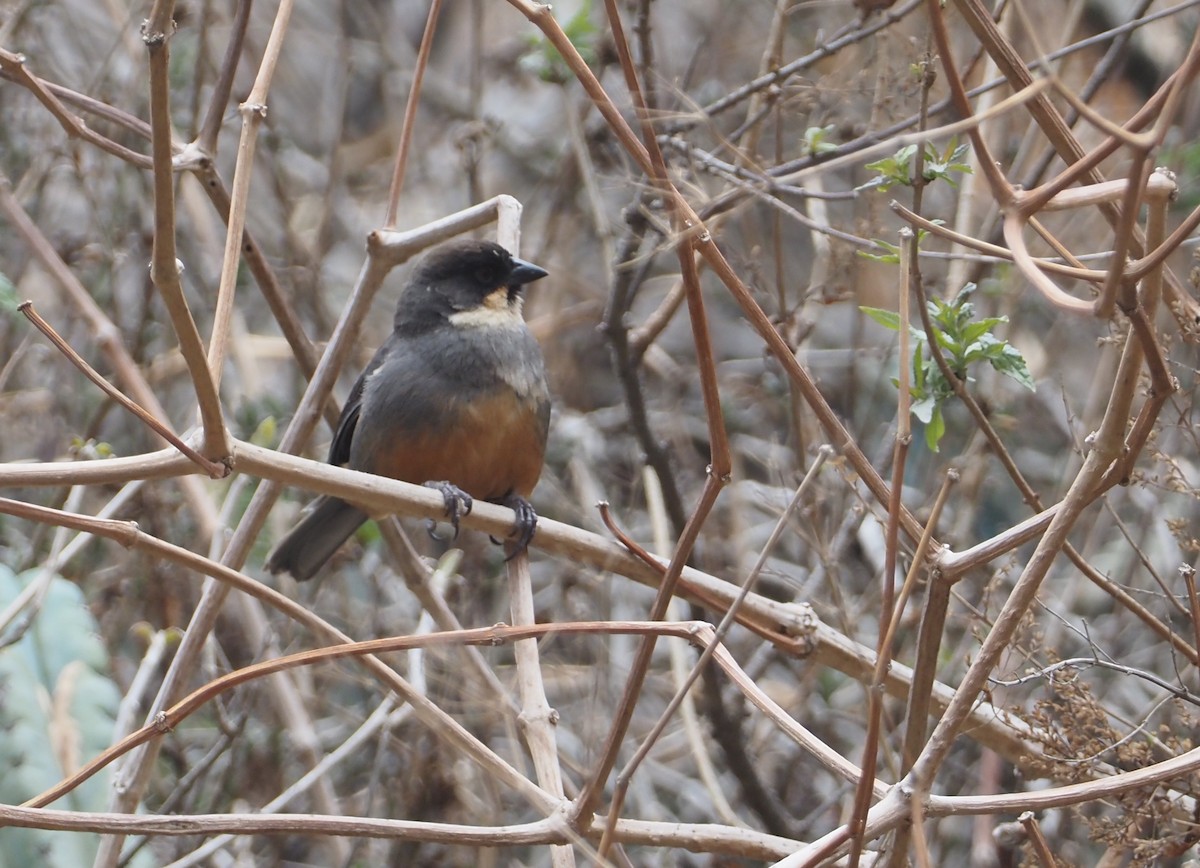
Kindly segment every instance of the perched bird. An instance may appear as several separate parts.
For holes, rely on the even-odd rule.
[[[457,532],[459,517],[470,512],[473,497],[511,507],[517,516],[514,538],[517,552],[525,548],[533,537],[538,517],[527,500],[542,471],[551,405],[540,348],[522,318],[524,286],[547,275],[544,269],[514,257],[497,243],[467,240],[443,244],[419,259],[398,299],[393,331],[355,383],[343,411],[329,451],[329,463],[432,487],[444,494],[447,515]],[[310,579],[369,515],[337,497],[322,496],[270,553],[265,566],[273,573],[287,571],[298,580]]]

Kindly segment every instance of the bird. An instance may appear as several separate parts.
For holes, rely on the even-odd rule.
[[[326,460],[330,463],[430,487],[442,492],[447,516],[457,537],[459,519],[469,513],[475,498],[511,507],[516,515],[510,558],[527,547],[536,531],[537,515],[528,500],[542,472],[552,407],[541,350],[521,315],[525,286],[548,275],[545,269],[516,257],[496,242],[460,239],[442,244],[423,255],[414,265],[397,301],[393,329],[356,381],[343,408]],[[270,552],[264,565],[273,574],[288,572],[297,580],[309,580],[369,517],[365,511],[337,497],[321,496]]]

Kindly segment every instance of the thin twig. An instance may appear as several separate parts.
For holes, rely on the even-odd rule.
[[[522,705],[519,720],[534,763],[538,784],[552,796],[563,799],[564,793],[562,770],[559,762],[555,732],[558,716],[547,700],[540,664],[537,639],[531,637],[514,641],[513,650]],[[511,616],[513,627],[533,627],[536,623],[527,548],[507,559]],[[551,863],[556,868],[570,868],[575,865],[574,854],[570,847],[557,846],[551,849]]]
[[[829,447],[823,446],[763,545],[758,558],[748,574],[738,595],[728,607],[716,629],[714,642],[723,642],[737,615],[793,515],[799,507],[824,463],[834,453]],[[684,698],[709,663],[716,649],[715,643],[706,647],[672,697],[654,725],[648,732],[637,751],[618,776],[613,801],[613,805],[621,803],[634,774],[673,718]],[[825,749],[824,745],[814,739],[809,747],[821,761],[846,776],[847,765],[841,757]],[[856,779],[862,772],[854,768],[848,779]],[[614,821],[617,817],[610,815],[609,820]]]
[[[225,53],[210,95],[208,107],[196,138],[196,144],[210,157],[216,155],[220,130],[229,101],[244,42],[253,0],[238,0],[234,13]]]
[[[156,0],[141,33],[149,58],[150,112],[152,142],[155,234],[151,267],[151,278],[158,290],[169,315],[198,400],[203,433],[202,450],[208,457],[219,460],[228,454],[227,435],[216,384],[206,361],[204,347],[184,295],[180,278],[181,266],[176,256],[176,228],[172,128],[170,112],[169,41],[174,31],[173,0]]]
[[[1042,868],[1055,868],[1057,862],[1048,844],[1032,811],[1026,811],[1021,814],[1018,820],[1025,829],[1029,839],[1033,845],[1034,852]]]
[[[400,199],[407,167],[416,115],[420,100],[422,82],[428,65],[434,37],[441,12],[442,0],[432,0],[426,20],[407,99],[394,164],[386,211],[382,224],[385,229],[394,229],[398,218]]]
[[[90,380],[109,396],[205,471],[211,478],[218,479],[228,474],[228,465],[214,462],[199,454],[150,413],[106,380],[62,338],[52,326],[34,310],[32,301],[27,300],[18,306],[19,311],[45,336],[55,345],[58,350]]]
[[[258,134],[268,110],[268,95],[280,57],[295,0],[280,0],[260,65],[249,95],[239,106],[242,122],[227,219],[227,227],[217,299],[213,319],[213,330],[208,347],[207,362],[213,381],[219,385],[223,373],[225,356],[230,338],[230,329],[243,241]]]
[[[39,100],[59,123],[68,136],[77,137],[131,164],[144,169],[152,167],[151,159],[103,136],[90,129],[82,119],[70,113],[62,104],[50,86],[41,79],[29,73],[25,66],[25,56],[0,48],[0,75],[25,87]]]

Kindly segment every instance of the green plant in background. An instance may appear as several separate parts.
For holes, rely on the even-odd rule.
[[[872,243],[886,252],[880,254],[861,250],[857,252],[860,257],[881,263],[896,264],[900,263],[900,249],[898,245],[887,242],[881,239],[872,239]],[[928,230],[917,229],[917,244],[918,248],[929,234]],[[935,224],[942,225],[945,221],[933,220]]]
[[[121,692],[108,674],[108,657],[98,634],[98,628],[77,585],[52,575],[41,592],[40,609],[29,623],[12,625],[0,639],[0,769],[0,802],[17,805],[55,784],[111,745]],[[32,865],[67,868],[93,863],[98,841],[97,835],[28,828],[0,828],[0,868]],[[105,770],[51,805],[57,808],[88,811],[106,811],[112,774]],[[0,565],[0,610],[12,603],[31,582],[43,581],[37,570],[19,576]],[[149,865],[150,853],[139,853],[134,865]]]
[[[528,39],[528,49],[518,60],[521,69],[536,75],[543,81],[559,84],[572,80],[574,76],[553,45],[543,36],[539,34]],[[593,67],[599,56],[598,45],[601,31],[591,22],[591,0],[584,0],[574,15],[561,24],[562,30],[587,64]]]
[[[918,145],[912,144],[903,147],[890,156],[874,162],[866,164],[866,168],[876,172],[876,176],[856,188],[856,190],[877,189],[883,193],[894,186],[913,186],[915,182],[913,171]],[[968,151],[967,144],[957,145],[953,138],[941,152],[931,143],[925,143],[922,177],[928,183],[941,179],[957,187],[956,175],[972,173],[972,169],[964,160]]]
[[[838,145],[829,140],[836,128],[834,124],[821,127],[814,126],[806,129],[802,139],[801,153],[805,156],[819,156],[837,150]]]
[[[4,272],[0,272],[0,310],[8,314],[17,314],[19,305],[17,288],[11,281]]]
[[[1160,165],[1168,166],[1177,173],[1178,187],[1178,197],[1172,200],[1171,207],[1174,212],[1187,213],[1200,205],[1200,194],[1197,194],[1197,182],[1200,177],[1200,142],[1190,140],[1164,148],[1158,160]]]
[[[1035,387],[1024,358],[1018,349],[991,333],[995,327],[1008,321],[1008,317],[990,317],[974,320],[974,306],[967,300],[977,287],[969,282],[950,302],[933,297],[927,301],[933,336],[951,371],[963,382],[972,382],[968,367],[979,362],[987,362],[994,369],[1032,391]],[[924,329],[908,324],[914,347],[912,361],[911,412],[925,427],[925,442],[935,453],[945,430],[942,407],[954,394],[954,389],[930,354]],[[881,325],[898,332],[902,324],[897,313],[883,309],[863,306],[861,310]],[[893,378],[893,384],[899,386],[898,378]]]
[[[79,459],[90,460],[117,457],[110,443],[103,441],[97,441],[92,438],[86,439],[76,436],[71,438],[70,446],[72,454]]]

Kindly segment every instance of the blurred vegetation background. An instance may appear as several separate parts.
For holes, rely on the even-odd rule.
[[[541,516],[607,535],[595,504],[604,499],[627,534],[665,557],[697,503],[711,448],[669,211],[556,52],[514,6],[497,0],[459,0],[443,8],[420,98],[396,229],[410,229],[503,193],[523,203],[521,254],[552,274],[530,288],[525,314],[544,349],[555,398],[548,463],[533,502]],[[926,100],[929,127],[952,122],[924,3],[629,0],[619,6],[671,177],[875,467],[889,478],[897,419],[898,336],[861,309],[898,310],[900,220],[887,203],[914,204],[912,187],[871,184],[900,146],[866,149],[916,129]],[[159,448],[156,436],[92,385],[14,310],[28,298],[78,352],[112,380],[106,341],[121,344],[181,432],[195,424],[195,392],[149,266],[155,230],[152,173],[65,132],[12,62],[0,65],[0,183],[10,204],[0,216],[0,459],[11,464],[134,456]],[[382,223],[427,4],[410,0],[296,4],[257,143],[245,224],[314,343],[327,341],[365,259],[365,237]],[[166,659],[200,597],[201,577],[151,553],[92,539],[57,557],[70,536],[44,523],[1,516],[0,752],[52,707],[75,749],[29,739],[8,763],[54,767],[3,801],[26,800],[105,746],[103,733],[142,722]],[[1157,761],[1193,747],[1197,667],[1169,639],[1060,557],[999,669],[988,700],[1038,728],[1049,760],[1040,777],[964,736],[934,785],[939,794],[1011,793]],[[1022,359],[1029,383],[985,363],[971,365],[969,387],[1022,473],[1047,505],[1065,496],[1108,401],[1127,324],[1056,311],[1007,262],[928,236],[920,263],[925,292],[948,303],[973,282],[972,316]],[[810,842],[847,821],[854,788],[817,765],[713,670],[695,691],[696,718],[677,717],[633,780],[622,816],[663,822],[718,823]],[[1196,336],[1164,310],[1154,322],[1178,391],[1169,398],[1130,480],[1087,509],[1070,538],[1083,560],[1185,643],[1197,643],[1196,616],[1185,580],[1200,554]],[[150,813],[242,813],[262,807],[309,770],[310,748],[334,752],[379,706],[387,692],[350,662],[294,672],[317,743],[298,749],[289,717],[257,681],[222,695],[165,738],[142,802]],[[701,270],[734,473],[698,536],[691,565],[740,585],[826,434],[718,279]],[[1112,123],[1125,122],[1182,63],[1197,19],[1193,3],[1017,2],[999,18],[1007,39]],[[147,50],[139,33],[146,3],[12,0],[0,6],[0,44],[100,135],[149,155]],[[810,604],[823,623],[869,649],[877,646],[887,516],[842,458],[828,463],[757,580],[756,592],[786,604]],[[542,818],[400,710],[325,775],[345,815],[503,826]],[[124,855],[140,864],[549,865],[546,846],[473,847],[411,837],[333,839],[299,829],[294,834],[241,836],[210,856],[200,835],[127,839]],[[960,473],[935,532],[955,552],[1004,532],[1033,514],[959,401],[940,404],[945,430],[933,452],[919,422],[905,465],[903,503],[924,521],[948,467]],[[1059,865],[1182,865],[1196,839],[1192,782],[1040,815]],[[594,767],[634,655],[634,638],[556,635],[539,646],[569,797]],[[306,383],[250,272],[242,267],[220,397],[233,437],[276,446]],[[760,688],[842,756],[858,764],[867,737],[866,688],[856,674],[787,654],[748,630],[735,627],[726,644]],[[275,583],[357,639],[414,633],[423,616],[371,524],[315,584]],[[170,46],[171,119],[179,147],[198,136],[235,23],[233,2],[179,1]],[[127,492],[113,514],[196,553],[220,553],[258,481],[238,474],[201,485],[219,521],[211,529],[175,478],[148,481]],[[587,563],[543,556],[534,547],[532,569],[539,622],[640,620],[654,591]],[[211,334],[226,226],[195,173],[178,171],[175,189],[183,289],[202,338]],[[967,574],[954,589],[935,674],[956,685],[1033,549],[1030,542]],[[451,650],[408,661],[430,697],[500,755],[526,763],[518,726]],[[999,245],[1002,213],[967,148],[923,192],[922,214]],[[464,561],[437,589],[468,628],[509,619],[501,552],[480,533],[463,533]],[[991,833],[1011,816],[958,816],[928,822],[933,865],[1042,865],[1027,844]],[[226,612],[191,686],[270,655],[319,645],[307,631],[275,613],[264,636]],[[1023,107],[983,125],[1005,177],[1031,188],[1064,167]],[[603,4],[562,1],[552,11],[627,118],[634,118]],[[277,9],[263,2],[252,9],[212,164],[230,185],[242,115]],[[1195,206],[1197,101],[1189,90],[1157,161],[1179,174],[1172,228]],[[1041,217],[1068,251],[1103,269],[1114,234],[1095,208]],[[755,851],[638,843],[623,853],[633,865],[765,864]],[[116,496],[119,485],[14,487],[4,496],[95,516]],[[628,741],[638,745],[675,689],[671,643],[660,641]],[[376,300],[335,392],[338,401],[389,330],[399,271]],[[116,329],[100,333],[14,222],[20,209]],[[999,77],[974,34],[949,14],[956,64],[972,87]],[[292,487],[271,513],[245,571],[261,578],[262,557],[312,495]],[[64,702],[66,663],[46,660],[79,640],[72,657],[103,682],[85,710]],[[43,864],[86,865],[99,836],[47,831]],[[886,702],[878,777],[898,780],[904,702]],[[900,622],[893,658],[913,664],[924,584]],[[512,651],[502,646],[482,653],[511,690]],[[30,653],[39,686],[25,688],[6,662]],[[1189,239],[1168,260],[1192,296]],[[1120,149],[1100,166],[1107,178],[1126,178],[1132,158]],[[410,521],[414,545],[433,559],[448,549]],[[108,795],[81,791],[77,810],[105,810]],[[1118,663],[1049,672],[1046,667],[1071,658]],[[1072,128],[1086,148],[1106,131],[1082,121]],[[320,427],[305,454],[323,459],[331,431]],[[716,621],[722,613],[693,604],[674,614]],[[954,155],[962,135],[935,140],[934,156]],[[1012,92],[1003,85],[978,95],[980,111]],[[284,810],[329,812],[303,793]],[[6,863],[17,829],[0,829]]]

